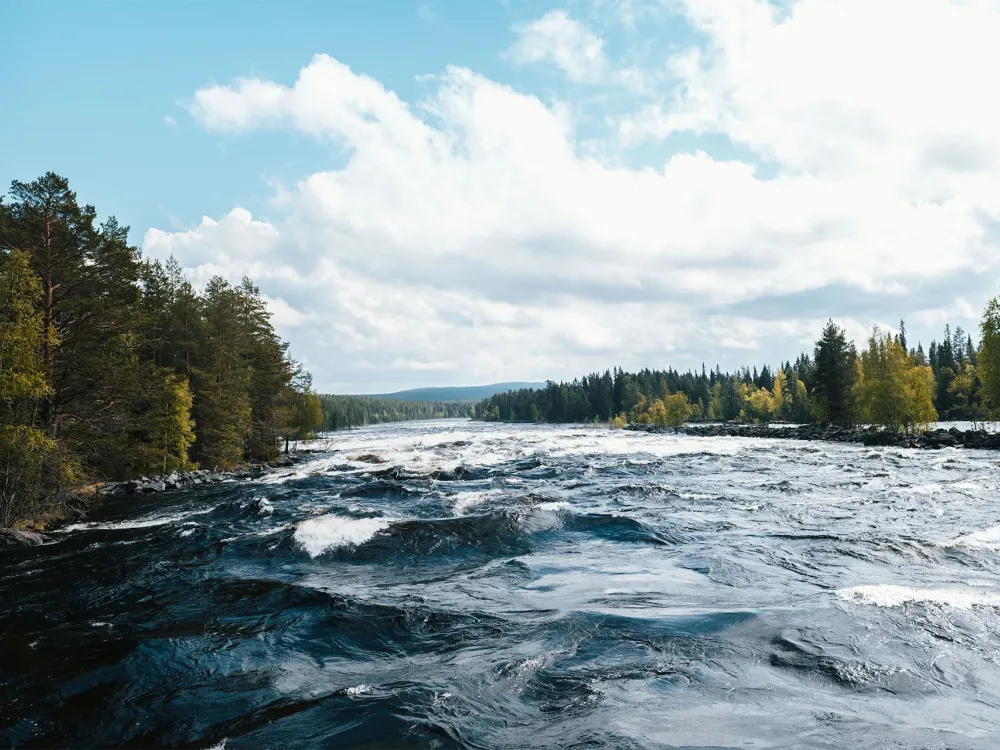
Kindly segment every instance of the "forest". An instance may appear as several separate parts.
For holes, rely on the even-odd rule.
[[[216,469],[276,459],[289,440],[311,436],[322,422],[321,402],[311,388],[311,377],[288,355],[288,347],[275,333],[263,296],[249,278],[234,286],[218,276],[196,291],[173,258],[164,263],[146,258],[128,242],[128,229],[112,217],[99,224],[94,206],[80,204],[65,178],[49,173],[32,182],[12,182],[8,200],[0,200],[0,528],[43,515],[85,483],[201,468]]]
[[[941,342],[932,341],[926,352],[921,344],[909,348],[903,320],[896,335],[876,328],[861,351],[832,320],[827,323],[811,354],[806,353],[773,369],[766,365],[729,373],[716,369],[681,373],[673,369],[625,372],[620,369],[596,373],[568,382],[548,382],[545,388],[512,391],[484,399],[473,407],[473,418],[486,421],[539,422],[607,422],[620,428],[632,422],[677,426],[690,419],[767,423],[772,421],[807,422],[847,426],[870,425],[893,431],[911,431],[938,419],[980,422],[1000,410],[1000,301],[992,300],[984,313],[979,347],[961,328],[946,327]]]
[[[775,368],[687,371],[645,369],[632,374],[617,368],[565,382],[501,393],[474,404],[410,401],[380,397],[320,395],[313,391],[311,376],[294,360],[273,328],[265,300],[250,278],[235,285],[218,276],[196,290],[176,261],[149,259],[128,242],[128,229],[112,217],[99,224],[95,207],[80,204],[65,178],[49,173],[31,183],[13,181],[7,198],[0,198],[0,528],[43,517],[87,484],[193,469],[223,469],[276,459],[291,440],[310,438],[319,430],[336,430],[384,422],[466,416],[487,421],[649,423],[673,427],[691,419],[766,423],[778,420],[840,425],[868,424],[906,432],[937,419],[981,421],[1000,411],[1000,302],[994,298],[984,311],[978,347],[964,330],[946,328],[942,340],[910,348],[903,321],[894,335],[876,328],[860,350],[832,320],[827,324],[813,350]]]
[[[470,411],[470,405],[466,403],[417,401],[357,395],[330,395],[324,394],[320,396],[322,408],[322,430],[331,431],[389,422],[444,418],[467,417]]]

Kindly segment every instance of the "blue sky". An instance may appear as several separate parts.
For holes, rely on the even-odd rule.
[[[970,330],[996,284],[1000,211],[1000,113],[987,99],[1000,11],[988,3],[834,0],[641,0],[357,2],[105,2],[8,3],[0,33],[0,95],[9,105],[0,123],[0,178],[28,180],[50,169],[67,176],[82,199],[132,227],[132,240],[155,258],[176,254],[194,279],[251,274],[271,301],[278,327],[324,389],[355,392],[518,379],[566,378],[609,367],[771,364],[805,350],[830,315],[860,339],[874,323],[893,327],[901,316],[924,343],[948,321]]]
[[[16,103],[0,122],[2,164],[9,179],[26,179],[51,169],[70,177],[79,194],[105,211],[110,207],[136,230],[134,240],[139,242],[147,227],[195,224],[204,215],[220,215],[236,205],[262,209],[269,194],[268,177],[293,178],[338,161],[325,147],[297,134],[255,134],[239,138],[220,138],[196,126],[181,104],[203,85],[249,75],[289,81],[315,52],[327,50],[410,98],[420,93],[416,74],[437,71],[452,63],[498,68],[504,63],[490,52],[508,44],[510,11],[498,3],[377,1],[280,3],[239,1],[155,3],[47,1],[10,4],[5,8],[0,61],[4,70],[18,72],[0,81],[4,101]],[[164,121],[169,115],[178,124],[174,128]]]
[[[553,6],[548,3],[488,0],[354,0],[282,2],[223,0],[185,0],[169,3],[99,0],[48,0],[9,4],[0,34],[0,66],[16,73],[0,80],[3,101],[16,102],[0,122],[0,151],[6,179],[28,179],[51,169],[70,178],[78,193],[104,213],[110,209],[133,228],[133,240],[139,242],[148,227],[179,228],[228,212],[235,204],[266,213],[270,179],[294,180],[311,171],[342,164],[345,156],[297,133],[253,133],[234,138],[207,133],[193,122],[183,106],[200,87],[246,75],[290,82],[314,54],[322,51],[375,78],[407,100],[417,99],[425,89],[418,76],[438,73],[449,65],[464,65],[486,76],[541,92],[559,93],[565,83],[549,71],[514,66],[498,54],[512,44],[512,25],[532,21]],[[37,53],[40,39],[46,39],[44,55]],[[691,33],[680,21],[672,28]],[[627,30],[617,28],[617,36],[628,37]]]

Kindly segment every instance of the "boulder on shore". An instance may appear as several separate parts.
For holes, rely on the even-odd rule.
[[[36,546],[44,543],[48,541],[48,537],[40,533],[15,529],[0,529],[0,549]]]
[[[859,443],[869,446],[879,446],[935,450],[945,448],[971,448],[993,450],[1000,450],[1000,433],[988,433],[983,430],[971,430],[963,431],[956,428],[930,430],[917,434],[908,434],[862,427],[823,427],[816,425],[790,425],[782,427],[754,424],[723,423],[711,425],[690,424],[677,428],[669,428],[645,424],[630,424],[627,429],[651,433],[671,432],[707,437],[738,437],[813,440]]]

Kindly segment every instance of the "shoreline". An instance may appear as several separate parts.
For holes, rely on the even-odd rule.
[[[66,499],[33,518],[23,520],[17,526],[0,528],[0,549],[38,545],[48,540],[45,534],[68,522],[77,523],[86,519],[89,513],[102,504],[105,497],[156,494],[163,492],[219,483],[231,479],[252,479],[259,478],[273,471],[296,464],[306,459],[307,451],[290,453],[272,461],[252,464],[228,470],[209,471],[204,469],[147,477],[142,477],[116,482],[98,482],[80,486],[70,491]]]
[[[858,427],[843,427],[808,425],[781,428],[762,425],[723,424],[719,425],[687,425],[676,428],[639,424],[629,424],[625,429],[633,431],[652,433],[677,433],[703,437],[732,437],[761,438],[853,443],[869,446],[896,447],[929,450],[939,450],[945,448],[961,448],[987,450],[1000,450],[1000,433],[991,433],[984,430],[960,430],[954,427],[947,429],[929,430],[911,434],[893,433]]]

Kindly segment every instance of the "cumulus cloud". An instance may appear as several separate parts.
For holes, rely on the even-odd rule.
[[[379,82],[326,55],[316,55],[292,85],[253,78],[196,91],[190,112],[206,128],[224,134],[268,127],[294,129],[349,150],[343,168],[311,174],[281,193],[280,216],[263,222],[240,208],[185,232],[149,231],[144,244],[152,255],[175,254],[196,277],[252,275],[275,302],[276,321],[323,385],[389,381],[395,372],[412,372],[412,382],[559,377],[616,364],[640,366],[790,357],[809,344],[828,315],[835,315],[854,334],[911,312],[928,325],[943,310],[963,316],[981,305],[982,284],[970,298],[951,286],[941,300],[909,300],[913,292],[946,279],[987,278],[996,265],[995,222],[1000,218],[999,113],[985,92],[1000,21],[996,5],[943,0],[873,3],[854,0],[800,0],[784,15],[760,0],[689,0],[685,13],[706,44],[675,55],[669,68],[677,88],[618,123],[618,135],[634,143],[681,134],[719,134],[750,149],[757,160],[728,160],[697,150],[676,152],[660,163],[628,168],[590,156],[580,147],[569,101],[551,103],[456,66],[433,78],[428,97],[408,104]],[[511,54],[523,62],[553,62],[577,82],[607,79],[609,68],[601,39],[557,10],[520,30]],[[876,297],[898,302],[895,315],[872,303]],[[773,175],[761,173],[758,160],[776,165]]]
[[[671,71],[680,85],[674,96],[623,121],[623,136],[632,140],[688,131],[722,133],[781,165],[786,172],[849,178],[875,173],[890,187],[906,189],[907,197],[923,200],[945,191],[956,165],[966,170],[989,169],[996,164],[1000,110],[986,94],[1000,59],[1000,48],[993,43],[1000,31],[1000,9],[995,3],[952,0],[797,0],[786,13],[762,0],[681,0],[690,21],[706,40],[705,47],[687,49],[671,58]],[[940,174],[927,166],[941,166]]]
[[[514,27],[519,38],[508,53],[518,63],[532,63],[549,62],[555,64],[572,80],[579,82],[596,81],[602,78],[607,67],[603,39],[572,18],[563,10],[552,10],[534,22]]]

